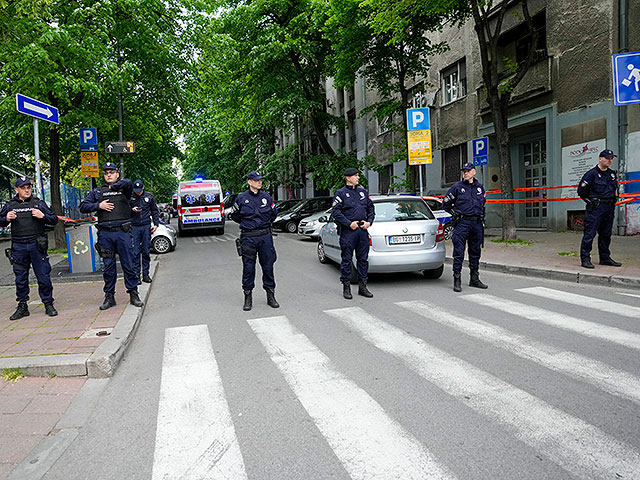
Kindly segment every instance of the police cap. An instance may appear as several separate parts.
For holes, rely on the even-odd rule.
[[[612,150],[606,149],[601,152],[600,151],[599,157],[603,157],[608,159],[616,157],[617,155],[614,154]]]
[[[133,190],[135,193],[139,193],[143,191],[144,187],[143,181],[139,179],[133,182]]]
[[[31,182],[29,178],[25,176],[18,176],[16,179],[15,183],[15,187],[20,187],[27,184],[31,185]]]
[[[262,180],[264,177],[261,175],[256,171],[252,171],[247,175],[247,179],[255,181]]]
[[[475,169],[474,163],[468,162],[461,167],[461,170],[470,170]]]
[[[108,161],[103,166],[103,171],[110,170],[117,170],[117,168],[114,162]]]
[[[359,173],[358,169],[351,167],[349,168],[348,168],[344,171],[344,175],[345,177],[349,177],[354,175],[359,174]]]

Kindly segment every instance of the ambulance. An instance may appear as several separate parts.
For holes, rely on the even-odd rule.
[[[225,220],[223,210],[224,206],[223,203],[222,190],[219,181],[215,180],[208,180],[201,178],[197,178],[192,181],[181,182],[178,187],[177,198],[178,220],[178,230],[180,234],[186,231],[210,229],[215,229],[218,234],[224,233]]]

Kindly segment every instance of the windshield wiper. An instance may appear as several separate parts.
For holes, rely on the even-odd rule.
[[[424,218],[418,217],[395,217],[395,220],[397,221],[401,221],[418,220],[424,220]]]

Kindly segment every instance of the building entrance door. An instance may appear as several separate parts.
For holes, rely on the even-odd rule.
[[[546,144],[546,140],[543,138],[525,142],[520,144],[520,155],[525,187],[541,187],[547,185]],[[539,201],[524,204],[524,227],[547,227],[547,202]],[[536,199],[543,199],[547,197],[547,190],[525,191],[525,198]]]

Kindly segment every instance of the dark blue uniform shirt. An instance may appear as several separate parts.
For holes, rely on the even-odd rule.
[[[474,178],[474,182],[470,184],[463,180],[456,183],[450,188],[443,200],[443,209],[451,214],[454,210],[461,215],[474,216],[482,216],[484,213],[484,208],[486,200],[486,195],[484,187]]]
[[[233,221],[240,224],[241,230],[251,231],[271,228],[272,224],[276,217],[277,211],[275,204],[269,194],[263,191],[259,191],[254,194],[250,189],[238,195],[232,207],[230,216]]]
[[[58,221],[58,217],[48,206],[44,201],[40,199],[36,208],[44,214],[44,219],[35,219],[38,221],[42,222],[47,225],[55,225]],[[5,227],[11,223],[6,219],[7,215],[11,209],[11,205],[14,201],[20,204],[31,201],[31,197],[24,201],[20,200],[17,194],[11,201],[4,205],[0,212],[0,227]],[[12,235],[12,240],[24,243],[33,241],[36,239],[37,235],[23,238],[14,238]]]
[[[90,191],[80,205],[79,210],[83,213],[88,213],[97,212],[99,209],[99,205],[101,201],[101,192],[100,187]],[[117,181],[111,185],[111,190],[118,191],[122,191],[127,198],[131,198],[133,191],[133,184],[130,180],[125,178]],[[119,220],[107,221],[100,224],[100,226],[109,228],[119,226],[132,220],[127,219],[125,220]],[[107,184],[104,182],[103,186]]]
[[[159,211],[153,195],[147,192],[143,192],[140,196],[134,193],[131,199],[131,208],[138,207],[142,210],[139,212],[132,212],[132,217],[131,219],[132,225],[141,226],[151,224],[151,217],[153,218],[153,222],[156,226],[160,224]]]
[[[359,221],[363,220],[373,224],[375,216],[375,211],[373,203],[369,196],[368,192],[362,187],[358,185],[354,186],[349,186],[345,185],[336,192],[332,207],[332,213],[336,222],[345,227],[349,227],[353,221]]]
[[[583,199],[601,199],[614,200],[618,194],[617,172],[608,168],[604,171],[600,170],[598,166],[595,167],[586,172],[582,178],[577,189],[578,195]]]

